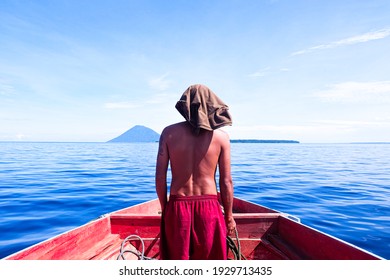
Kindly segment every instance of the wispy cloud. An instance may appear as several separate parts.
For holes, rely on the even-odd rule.
[[[384,119],[380,120],[317,120],[312,122],[316,125],[324,126],[329,125],[337,127],[342,127],[346,128],[347,127],[368,126],[385,126],[383,125],[389,126],[389,124],[388,119],[382,120]]]
[[[10,96],[15,94],[15,88],[11,85],[0,79],[0,96]]]
[[[270,67],[265,67],[267,68],[264,68],[260,70],[248,75],[249,77],[254,78],[263,77],[267,75],[270,69]]]
[[[291,56],[301,55],[307,53],[319,50],[336,48],[348,45],[353,45],[355,44],[368,42],[374,40],[383,39],[389,36],[390,36],[390,28],[387,28],[375,31],[374,31],[351,37],[332,42],[311,47],[292,53]]]
[[[131,109],[135,108],[140,107],[140,105],[130,102],[109,102],[104,104],[104,108],[109,109]]]
[[[325,101],[342,102],[351,102],[355,103],[368,102],[381,103],[386,102],[390,102],[390,81],[381,81],[377,82],[347,82],[330,85],[327,89],[315,92],[313,95]]]
[[[291,70],[288,68],[273,69],[270,67],[266,67],[248,75],[248,77],[252,78],[256,78],[268,76],[268,75],[277,73],[282,72],[288,72]]]
[[[162,91],[169,89],[172,83],[168,78],[169,74],[170,73],[167,73],[159,77],[150,79],[148,82],[149,86],[153,89],[155,90]]]

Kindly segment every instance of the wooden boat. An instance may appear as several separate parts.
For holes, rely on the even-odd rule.
[[[159,203],[157,199],[107,214],[95,220],[75,229],[62,234],[6,257],[5,259],[14,260],[32,259],[37,260],[70,260],[75,259],[79,260],[140,259],[159,259],[159,242],[161,211]],[[302,224],[290,216],[247,201],[235,198],[233,207],[234,215],[237,225],[237,237],[228,238],[231,249],[229,253],[229,259],[268,260],[309,259],[322,260],[326,259],[339,260],[358,260],[362,259],[369,260],[380,259],[382,258],[355,246]]]

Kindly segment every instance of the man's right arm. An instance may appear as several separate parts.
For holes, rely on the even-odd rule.
[[[169,161],[169,155],[166,141],[165,140],[165,135],[164,130],[160,137],[159,144],[159,148],[157,156],[156,167],[155,179],[156,189],[157,195],[159,199],[162,211],[164,211],[165,206],[167,202],[167,173]]]

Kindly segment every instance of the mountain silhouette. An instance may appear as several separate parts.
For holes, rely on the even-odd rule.
[[[117,137],[114,138],[108,141],[109,142],[156,142],[158,141],[160,136],[158,133],[151,129],[141,125],[136,125],[127,131]]]

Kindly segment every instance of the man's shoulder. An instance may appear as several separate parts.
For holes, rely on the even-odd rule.
[[[229,141],[229,136],[227,132],[223,130],[219,129],[218,129],[214,131],[215,135],[216,135],[225,139],[228,139]]]
[[[185,129],[186,125],[186,123],[185,122],[182,122],[178,123],[172,124],[168,126],[163,129],[163,133],[169,133],[180,130]]]
[[[230,144],[230,139],[228,133],[222,130],[218,129],[216,130],[214,130],[214,142],[219,144],[222,147],[228,147]]]
[[[186,126],[186,122],[180,122],[176,123],[166,126],[165,129],[170,129],[180,127]]]

